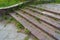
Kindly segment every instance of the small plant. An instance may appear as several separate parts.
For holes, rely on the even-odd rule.
[[[60,0],[55,0],[55,3],[60,3]]]
[[[25,30],[24,30],[26,34],[30,34],[30,31],[29,30],[25,28]]]
[[[24,29],[23,25],[21,23],[17,22],[16,25],[18,29]]]

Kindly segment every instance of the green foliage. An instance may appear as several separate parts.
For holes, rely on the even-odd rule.
[[[24,30],[26,34],[30,34],[30,31],[29,30],[25,28],[25,30]]]
[[[32,0],[28,3],[36,5],[39,4],[49,3],[56,2],[53,0]]]
[[[17,3],[20,3],[20,0],[0,0],[0,7],[4,7],[13,5]]]
[[[21,23],[17,22],[16,25],[18,29],[24,29],[23,25]]]
[[[60,0],[55,0],[55,3],[60,3]]]

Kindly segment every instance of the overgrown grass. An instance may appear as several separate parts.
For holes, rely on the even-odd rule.
[[[30,31],[29,30],[25,28],[24,30],[26,34],[30,34]]]
[[[16,4],[22,2],[19,0],[0,0],[0,7],[4,7]]]
[[[55,0],[55,3],[60,3],[60,0]]]

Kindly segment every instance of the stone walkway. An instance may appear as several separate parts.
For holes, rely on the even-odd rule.
[[[15,25],[11,23],[7,24],[7,26],[5,27],[3,26],[7,23],[5,21],[1,21],[3,22],[0,22],[0,40],[24,40],[24,38],[28,35],[21,33],[17,33],[17,30]],[[29,40],[31,40],[30,38]]]

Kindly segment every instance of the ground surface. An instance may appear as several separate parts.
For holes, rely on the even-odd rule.
[[[12,23],[7,24],[5,28],[4,26],[6,23],[6,21],[0,21],[0,40],[24,40],[24,39],[27,35],[23,33],[17,33],[17,31],[16,26]],[[28,40],[33,40],[31,38]]]

